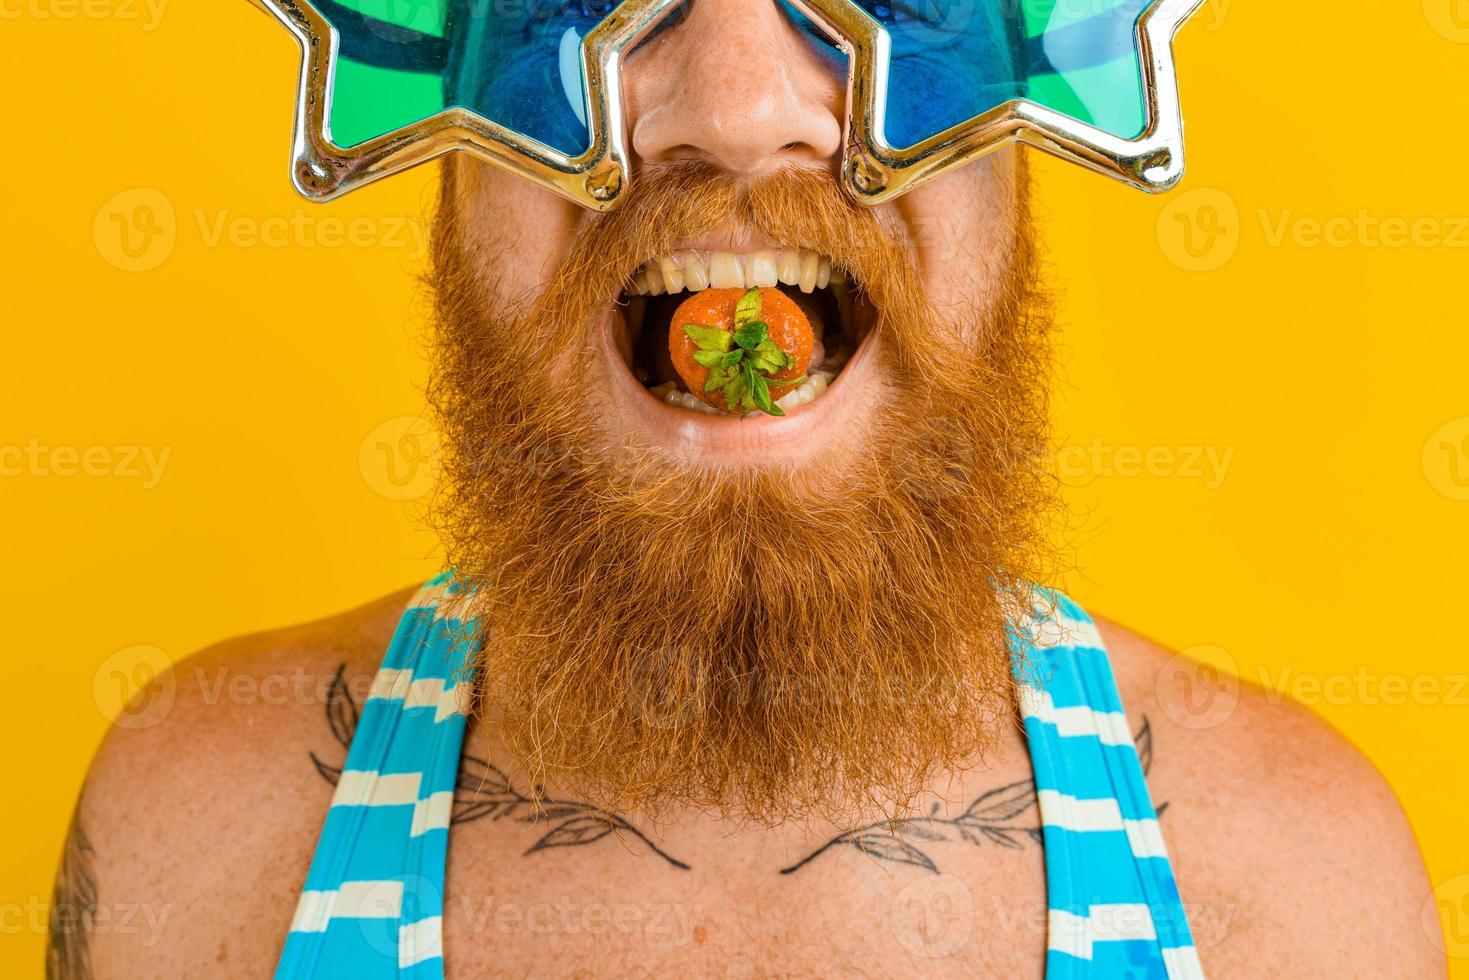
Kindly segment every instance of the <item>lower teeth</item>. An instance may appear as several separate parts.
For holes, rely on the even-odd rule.
[[[840,362],[833,364],[829,361],[821,370],[814,371],[793,391],[778,400],[777,404],[783,408],[788,409],[807,404],[824,394],[840,369]],[[679,389],[676,381],[667,381],[649,389],[650,394],[667,404],[713,415],[723,414],[693,394]]]

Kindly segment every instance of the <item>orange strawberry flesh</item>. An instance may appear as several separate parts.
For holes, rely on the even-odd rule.
[[[684,328],[689,324],[697,324],[733,332],[736,306],[746,290],[739,288],[710,288],[694,293],[677,307],[669,324],[669,352],[674,368],[688,390],[719,411],[730,414],[740,414],[740,409],[727,405],[723,391],[705,392],[709,369],[695,361],[694,352],[699,349]],[[812,324],[800,305],[777,288],[763,286],[760,290],[761,308],[759,319],[767,324],[770,339],[794,359],[792,367],[769,375],[771,399],[776,401],[795,389],[795,385],[781,385],[774,383],[802,378],[810,365],[814,341]]]

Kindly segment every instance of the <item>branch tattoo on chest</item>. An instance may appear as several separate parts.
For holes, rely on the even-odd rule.
[[[941,870],[930,852],[935,844],[956,843],[1017,849],[1043,841],[1035,783],[1029,778],[993,788],[975,797],[964,810],[954,816],[941,815],[941,805],[935,802],[928,815],[879,821],[839,834],[795,863],[779,869],[780,875],[792,875],[828,854],[850,848],[879,861],[914,866],[936,874]],[[584,801],[547,796],[543,786],[517,787],[505,772],[486,759],[464,752],[460,759],[450,824],[460,824],[484,819],[547,827],[523,853],[523,857],[556,848],[589,846],[613,837],[633,840],[674,870],[690,870],[690,865],[663,850],[627,818]],[[349,749],[362,711],[346,685],[346,663],[339,666],[326,695],[325,714],[332,736],[344,753]],[[1154,755],[1153,731],[1146,715],[1134,737],[1144,775],[1150,772]],[[319,776],[335,787],[344,766],[331,764],[313,750],[308,754]],[[1161,817],[1168,803],[1155,807]]]
[[[871,857],[888,862],[916,866],[937,874],[940,870],[931,855],[917,844],[965,843],[978,847],[986,843],[1010,849],[1021,849],[1028,843],[1043,844],[1036,787],[1032,777],[991,789],[974,798],[957,816],[940,816],[941,804],[934,803],[929,815],[892,821],[880,821],[840,834],[799,861],[780,870],[781,875],[791,875],[832,850],[851,847]],[[1134,739],[1145,776],[1150,771],[1153,755],[1153,735],[1146,715]],[[1155,809],[1160,817],[1167,806],[1166,802]]]
[[[451,825],[486,819],[549,827],[523,852],[526,856],[553,848],[593,845],[615,834],[638,842],[672,868],[688,871],[689,865],[665,852],[626,818],[586,802],[550,797],[539,784],[523,791],[515,786],[505,772],[487,760],[465,752],[461,754],[450,821]],[[327,693],[325,712],[333,736],[345,752],[349,749],[362,711],[345,684],[345,664],[339,666]],[[330,765],[313,751],[309,757],[322,778],[336,786],[343,767]]]

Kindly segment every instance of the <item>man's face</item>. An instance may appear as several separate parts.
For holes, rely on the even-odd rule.
[[[937,767],[982,748],[982,718],[1005,699],[1004,608],[1037,568],[1035,520],[1046,492],[1032,465],[1044,436],[1044,318],[1035,297],[1022,165],[1014,152],[999,152],[871,211],[843,198],[836,179],[845,111],[844,70],[766,0],[693,0],[679,23],[637,48],[624,67],[634,188],[614,213],[596,217],[522,180],[461,155],[446,166],[433,276],[439,315],[439,364],[431,392],[449,448],[437,517],[454,570],[474,588],[487,707],[497,737],[543,775],[566,778],[611,806],[697,801],[773,818],[817,807],[829,812],[851,797],[902,799]],[[826,390],[796,391],[785,417],[700,412],[667,361],[673,309],[699,287],[773,285],[778,285],[820,322],[811,377],[826,373]]]
[[[697,0],[684,9],[678,23],[634,50],[624,69],[633,180],[645,182],[660,169],[695,160],[744,181],[792,168],[826,176],[827,193],[834,195],[845,113],[845,67],[767,0]],[[737,421],[649,403],[618,361],[656,383],[668,372],[653,350],[672,310],[701,279],[719,285],[755,285],[755,262],[789,265],[797,244],[726,219],[706,232],[680,238],[648,264],[697,265],[681,292],[614,310],[612,294],[587,339],[599,348],[599,399],[614,437],[629,434],[711,464],[746,466],[805,461],[859,436],[871,420],[872,399],[850,398],[881,384],[868,373],[857,383],[835,387],[810,408],[781,421],[763,416]],[[1023,192],[1018,153],[1005,150],[929,184],[880,210],[891,235],[908,245],[926,297],[938,312],[993,304],[1018,233]],[[574,235],[593,219],[586,211],[507,173],[462,155],[456,157],[455,208],[463,217],[460,232],[506,300],[537,296],[566,258]],[[837,353],[842,333],[859,334],[867,323],[826,324],[825,352]],[[801,283],[778,282],[793,294],[821,296],[845,288],[840,285],[804,294]],[[852,361],[853,372],[877,359],[866,356]],[[813,249],[796,254],[810,266]],[[581,351],[563,350],[568,363]]]

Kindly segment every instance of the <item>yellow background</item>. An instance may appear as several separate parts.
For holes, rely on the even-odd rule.
[[[1073,517],[1071,590],[1084,604],[1251,679],[1283,678],[1375,761],[1402,797],[1419,836],[1460,958],[1469,956],[1469,788],[1462,745],[1469,728],[1464,604],[1469,523],[1468,228],[1469,5],[1462,0],[1402,0],[1321,16],[1320,5],[1208,2],[1179,39],[1190,161],[1183,190],[1157,199],[1049,160],[1037,167],[1046,233],[1065,296],[1057,422]],[[72,800],[117,699],[116,679],[151,658],[179,658],[222,637],[330,614],[431,574],[436,543],[413,521],[423,480],[403,457],[389,473],[379,443],[413,451],[398,422],[421,412],[423,299],[414,281],[434,172],[427,168],[321,207],[297,199],[285,176],[298,53],[285,31],[242,1],[0,0],[3,256],[0,446],[38,450],[0,479],[0,558],[7,682],[0,710],[6,793],[0,866],[0,975],[38,975],[45,904]],[[128,450],[170,451],[157,484]],[[118,221],[133,221],[133,256],[123,250]]]

